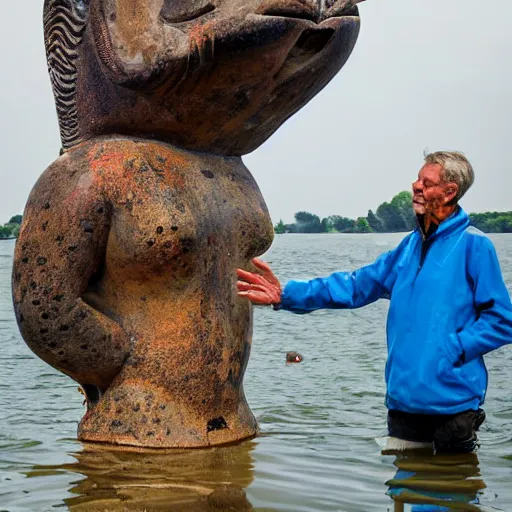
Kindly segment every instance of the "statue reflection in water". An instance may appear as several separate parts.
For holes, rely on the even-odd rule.
[[[430,451],[396,452],[396,459],[394,463],[397,468],[395,476],[385,484],[389,486],[388,494],[394,501],[394,512],[445,512],[454,511],[481,512],[482,508],[478,507],[480,491],[486,487],[480,475],[479,462],[476,453],[452,454],[434,454]]]
[[[54,467],[52,469],[60,472],[64,470],[86,477],[73,483],[69,491],[74,496],[64,500],[70,512],[149,512],[158,511],[207,512],[252,511],[253,508],[244,491],[254,479],[252,452],[255,443],[251,440],[236,446],[227,446],[201,450],[149,450],[118,448],[99,445],[85,445],[82,451],[72,455],[77,462]],[[50,468],[34,468],[33,473],[47,472]]]

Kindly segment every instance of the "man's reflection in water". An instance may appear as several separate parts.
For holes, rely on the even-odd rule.
[[[157,511],[204,512],[253,511],[252,507],[246,496],[244,489],[250,485],[254,479],[252,452],[254,445],[253,440],[238,445],[199,450],[167,451],[140,451],[120,449],[98,445],[85,445],[82,452],[72,455],[77,459],[77,463],[65,465],[59,468],[82,475],[84,479],[77,481],[69,491],[76,496],[64,500],[70,512],[150,512]]]
[[[403,452],[397,454],[394,464],[397,468],[396,476],[385,484],[389,486],[388,493],[394,500],[394,512],[446,512],[455,510],[471,512],[480,512],[478,505],[478,492],[486,487],[480,476],[477,453],[455,454],[442,454],[434,455],[430,452]]]

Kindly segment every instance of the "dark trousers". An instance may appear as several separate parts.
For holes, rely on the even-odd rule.
[[[477,431],[485,419],[485,412],[480,409],[467,411],[453,415],[434,415],[412,414],[394,410],[388,410],[388,432],[390,436],[409,441],[426,442],[433,442],[436,452],[472,452],[477,446]]]

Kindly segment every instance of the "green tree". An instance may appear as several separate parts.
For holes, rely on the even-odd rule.
[[[416,218],[412,206],[412,193],[408,191],[402,191],[393,197],[391,201],[391,205],[396,208],[402,217],[407,230],[413,230],[416,225]]]
[[[378,217],[382,220],[385,232],[398,232],[407,231],[407,227],[399,209],[395,206],[389,203],[385,202],[380,205],[377,209],[376,213]]]
[[[470,214],[470,223],[477,228],[486,233],[508,233],[512,232],[512,212],[486,212],[484,213]]]
[[[11,218],[8,223],[9,224],[16,224],[21,225],[22,221],[22,215],[16,215],[12,217]]]
[[[361,233],[369,233],[373,231],[369,224],[368,220],[367,219],[363,217],[359,217],[356,221],[356,229],[355,227],[356,232]]]
[[[328,221],[327,223],[330,227],[330,228],[335,230],[341,233],[351,232],[354,230],[356,223],[353,219],[348,218],[337,215],[327,217]]]
[[[274,227],[274,230],[276,234],[282,234],[286,232],[285,225],[281,219]]]
[[[5,226],[0,226],[0,238],[8,238],[12,236],[12,231],[9,227]]]
[[[372,210],[368,210],[367,220],[369,225],[375,233],[376,232],[383,232],[384,230],[384,226],[382,220],[374,214]]]
[[[470,214],[470,223],[477,228],[486,233],[500,233],[504,232],[507,233],[512,232],[512,212],[486,212],[484,213],[480,213]]]
[[[297,232],[304,233],[319,233],[323,232],[323,226],[318,216],[308,212],[304,211],[299,212],[295,213],[296,226]]]

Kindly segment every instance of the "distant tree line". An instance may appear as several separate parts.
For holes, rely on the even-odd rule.
[[[16,215],[10,218],[9,223],[6,223],[2,226],[0,226],[0,239],[13,238],[17,238],[19,234],[20,227],[22,220],[22,215]]]
[[[372,233],[407,232],[416,229],[416,219],[412,207],[412,192],[403,191],[394,196],[390,202],[385,202],[378,206],[375,212],[369,210],[367,216],[354,219],[338,215],[334,215],[321,219],[317,215],[304,211],[296,212],[295,217],[295,223],[285,225],[281,219],[274,227],[276,233],[327,233],[331,232],[346,233]],[[489,212],[480,214],[470,214],[470,223],[482,231],[489,233],[512,233],[512,212]]]
[[[512,233],[512,211],[507,212],[491,212],[470,214],[471,224],[486,233]]]

